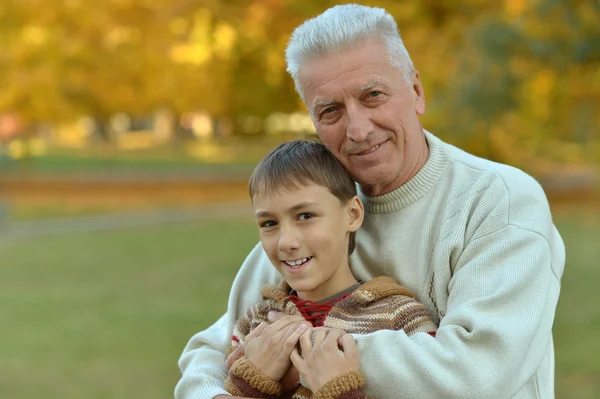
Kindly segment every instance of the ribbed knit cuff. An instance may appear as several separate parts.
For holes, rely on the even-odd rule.
[[[361,388],[364,386],[364,375],[359,371],[352,371],[329,381],[314,394],[313,399],[354,399],[365,398]]]
[[[244,356],[234,362],[229,372],[228,378],[225,382],[225,389],[232,394],[236,396],[242,396],[256,398],[276,398],[280,396],[282,391],[281,384],[264,375],[261,371]]]

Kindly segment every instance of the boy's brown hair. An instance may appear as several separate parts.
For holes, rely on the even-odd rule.
[[[259,163],[254,170],[249,181],[249,192],[252,199],[258,192],[267,193],[277,192],[280,190],[293,187],[295,188],[312,183],[326,187],[343,205],[357,194],[355,183],[341,164],[327,149],[324,145],[313,141],[303,140],[295,140],[281,144],[267,154]],[[355,245],[355,232],[351,232],[349,243],[349,255],[353,252]]]

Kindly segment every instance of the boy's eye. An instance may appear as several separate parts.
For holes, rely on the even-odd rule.
[[[314,214],[310,213],[303,213],[299,215],[299,220],[306,220],[310,219],[314,217]]]
[[[276,225],[276,222],[272,221],[265,221],[260,223],[260,227],[263,228],[263,227],[265,228],[272,227]]]

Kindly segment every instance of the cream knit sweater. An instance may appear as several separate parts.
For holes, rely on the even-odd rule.
[[[418,300],[427,306],[439,326],[436,338],[422,332],[409,337],[402,331],[383,330],[366,335],[355,335],[361,355],[361,369],[366,376],[367,394],[376,399],[419,398],[554,398],[554,352],[551,332],[565,260],[564,245],[552,222],[549,206],[543,191],[534,179],[517,169],[478,158],[445,143],[426,131],[431,154],[424,168],[408,182],[394,191],[379,197],[368,197],[361,193],[366,212],[365,222],[356,237],[357,246],[351,260],[354,274],[358,279],[369,280],[377,276],[388,275],[415,293]],[[191,338],[178,362],[183,374],[174,394],[179,399],[208,399],[227,392],[222,388],[227,374],[224,354],[229,347],[234,323],[247,308],[260,301],[260,287],[267,283],[273,284],[280,278],[259,244],[251,252],[242,266],[231,289],[227,312],[215,324]]]

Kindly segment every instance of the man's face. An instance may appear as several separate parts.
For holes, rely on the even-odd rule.
[[[350,50],[306,61],[300,69],[299,81],[304,93],[304,98],[321,141],[339,160],[353,177],[369,195],[380,195],[396,189],[415,173],[423,153],[427,154],[427,146],[418,117],[426,111],[423,90],[417,72],[413,73],[412,84],[407,84],[401,71],[391,65],[383,44],[374,39],[368,39]]]
[[[301,299],[321,300],[342,290],[356,282],[350,271],[348,263],[348,249],[350,232],[357,230],[362,220],[362,208],[356,196],[345,205],[325,187],[314,184],[300,185],[269,193],[259,192],[252,198],[262,246],[270,260],[290,286],[296,290]]]

